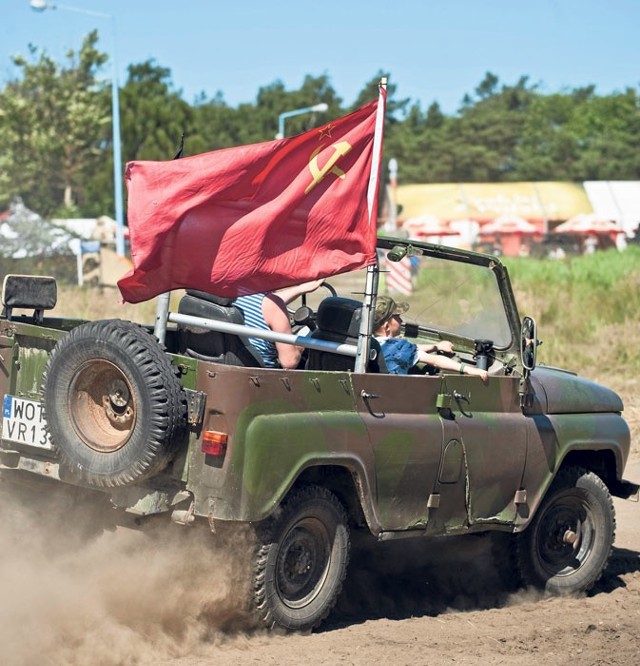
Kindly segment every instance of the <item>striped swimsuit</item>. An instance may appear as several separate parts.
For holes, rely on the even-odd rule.
[[[244,314],[245,324],[250,327],[269,331],[270,329],[264,318],[262,308],[263,301],[265,297],[265,293],[259,293],[251,295],[238,297],[235,301],[236,305],[243,310]],[[274,342],[260,338],[250,337],[249,340],[258,351],[263,359],[267,367],[279,367],[277,350]]]

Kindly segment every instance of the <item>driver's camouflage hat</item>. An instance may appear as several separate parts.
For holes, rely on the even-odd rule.
[[[376,304],[374,322],[374,329],[376,329],[389,319],[395,315],[399,315],[405,313],[409,308],[409,304],[405,302],[396,302],[393,298],[386,296],[378,296]]]

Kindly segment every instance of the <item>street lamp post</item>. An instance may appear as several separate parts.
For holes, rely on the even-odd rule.
[[[30,7],[36,11],[43,11],[47,9],[58,9],[75,12],[97,17],[110,19],[112,24],[112,77],[111,81],[112,95],[112,125],[113,159],[113,171],[116,225],[116,253],[121,256],[125,255],[124,240],[124,222],[122,176],[122,164],[120,118],[119,93],[117,78],[116,45],[116,37],[115,16],[104,13],[66,5],[61,5],[41,0],[30,0]]]
[[[315,105],[286,112],[279,114],[278,134],[276,135],[276,139],[280,139],[284,138],[284,125],[285,119],[302,114],[316,112],[326,112],[328,109],[328,104],[323,102]]]

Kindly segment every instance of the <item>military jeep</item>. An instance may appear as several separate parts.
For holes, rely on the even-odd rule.
[[[0,388],[4,397],[0,468],[3,480],[18,478],[45,493],[37,479],[106,497],[118,517],[135,516],[138,526],[161,514],[183,527],[207,522],[213,531],[245,525],[255,532],[249,603],[257,619],[269,628],[308,630],[318,625],[334,606],[346,574],[352,536],[363,531],[382,541],[410,537],[433,538],[499,531],[508,536],[523,582],[556,593],[580,593],[592,587],[605,569],[614,540],[615,519],[612,495],[637,499],[638,486],[622,479],[631,443],[621,400],[614,392],[567,371],[536,365],[538,340],[535,320],[519,316],[506,268],[496,257],[420,242],[383,238],[378,240],[378,264],[355,276],[364,283],[339,296],[334,288],[313,307],[305,302],[291,313],[293,336],[247,328],[241,310],[231,301],[187,290],[174,313],[166,296],[158,299],[156,323],[146,326],[123,320],[81,321],[49,316],[56,301],[56,281],[42,276],[6,276],[0,325]],[[452,342],[460,371],[435,373],[429,365],[407,375],[389,375],[371,328],[377,292],[390,289],[400,268],[411,290],[404,336],[419,343]],[[251,335],[304,346],[303,365],[297,370],[266,369],[249,341]],[[488,369],[488,382],[463,372],[468,365]]]

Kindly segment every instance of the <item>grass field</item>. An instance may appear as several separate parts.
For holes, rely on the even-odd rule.
[[[612,367],[626,367],[636,376],[640,371],[640,248],[635,246],[621,253],[614,250],[558,261],[527,259],[512,259],[506,261],[522,314],[529,314],[537,318],[540,336],[544,341],[539,355],[543,362],[564,366],[598,367],[604,359]]]
[[[527,259],[514,259],[506,261],[519,305],[521,315],[528,314],[535,317],[538,323],[538,334],[543,343],[539,350],[539,362],[567,368],[614,389],[622,396],[625,406],[625,416],[632,430],[632,451],[640,452],[640,248],[633,245],[621,253],[614,250],[558,261]]]

